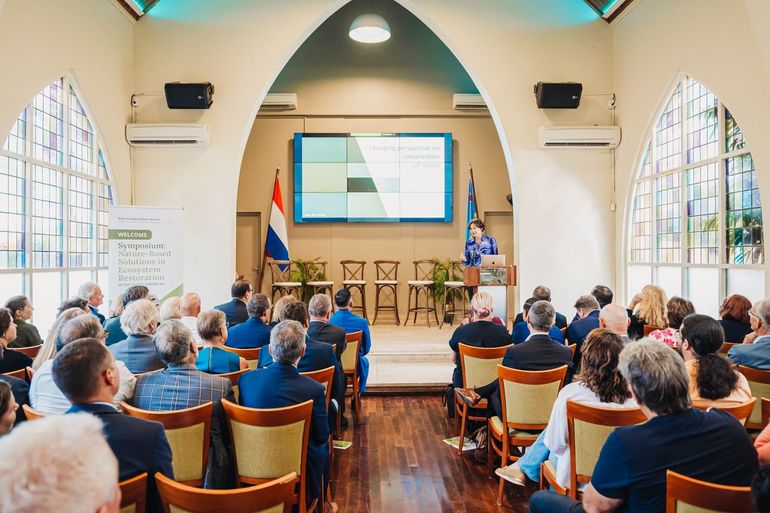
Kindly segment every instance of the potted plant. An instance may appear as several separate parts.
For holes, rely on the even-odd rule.
[[[315,263],[321,257],[317,257],[311,260],[295,259],[292,260],[293,268],[291,275],[291,281],[301,282],[300,292],[300,296],[305,303],[309,302],[312,290],[306,283],[313,281],[322,281],[327,279],[322,271],[320,266]]]
[[[435,268],[431,278],[434,282],[433,296],[435,304],[437,305],[443,302],[446,292],[445,282],[450,281],[462,281],[462,274],[457,272],[456,268],[452,264],[451,259],[442,260],[434,256]],[[445,322],[449,322],[451,320],[445,317]]]

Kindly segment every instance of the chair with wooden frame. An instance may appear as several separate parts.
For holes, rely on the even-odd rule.
[[[724,342],[721,347],[719,351],[720,353],[727,354],[732,347],[737,344],[741,344],[742,342],[733,343],[729,342]]]
[[[565,327],[560,329],[561,332],[563,337],[564,337],[565,344],[568,344],[567,331],[567,327]]]
[[[693,402],[692,406],[695,408],[706,411],[712,408],[727,412],[734,416],[741,424],[745,425],[749,417],[754,410],[758,398],[752,397],[750,400],[744,403],[735,403],[724,405],[719,403],[710,405],[697,402]],[[760,402],[759,407],[761,412],[762,406]]]
[[[356,422],[360,422],[360,414],[361,406],[359,381],[358,376],[359,350],[362,338],[362,330],[346,334],[346,347],[341,356],[340,361],[343,371],[345,393],[346,397],[348,384],[352,385],[352,392],[351,407],[355,404],[355,418]],[[338,414],[337,433],[341,433],[341,416]]]
[[[249,370],[257,369],[258,365],[259,359],[262,348],[237,348],[229,347],[225,345],[221,348],[227,351],[238,355],[246,360],[249,366]],[[263,346],[265,351],[267,351],[267,348]]]
[[[448,271],[449,280],[444,282],[444,297],[442,305],[442,315],[439,328],[443,327],[445,319],[448,315],[451,315],[450,326],[452,325],[455,316],[459,313],[465,318],[468,303],[467,299],[466,286],[462,280],[454,280],[453,278],[459,275],[461,278],[463,274],[463,266],[461,260],[450,260],[450,265]],[[462,308],[458,311],[454,304],[457,299],[461,300]]]
[[[574,344],[568,344],[567,346],[572,352],[573,358],[575,357],[577,345],[573,343]]]
[[[122,402],[121,407],[124,413],[129,416],[162,423],[172,452],[172,463],[175,479],[184,484],[191,486],[203,486],[204,479],[208,461],[213,403],[209,402],[198,406],[179,410],[163,411],[150,411],[137,408]]]
[[[325,398],[327,410],[328,411],[331,395],[332,383],[335,369],[334,365],[326,368],[314,371],[306,372],[301,372],[299,373],[316,381],[324,386],[326,398]]]
[[[25,404],[21,406],[25,416],[28,421],[42,419],[47,415],[34,409],[28,405]]]
[[[528,371],[509,368],[499,364],[497,368],[500,396],[504,421],[495,416],[488,419],[488,465],[490,472],[494,453],[501,457],[501,466],[505,466],[521,457],[512,454],[511,447],[530,447],[547,425],[553,405],[564,383],[567,371],[567,365],[544,371]],[[502,505],[505,479],[499,478],[497,505]]]
[[[366,261],[354,260],[340,260],[343,272],[343,278],[342,283],[343,287],[352,293],[354,289],[359,291],[361,300],[359,304],[354,303],[351,311],[360,311],[362,316],[368,320],[366,305],[366,288],[367,282],[365,279],[365,269]]]
[[[461,368],[463,388],[471,388],[483,386],[493,382],[497,379],[497,365],[501,363],[510,345],[489,348],[472,346],[459,342],[457,359],[459,358]],[[487,399],[482,399],[472,407],[465,404],[455,391],[455,416],[460,428],[460,443],[457,451],[462,455],[466,429],[468,420],[483,422],[487,421],[486,411],[488,404]]]
[[[275,304],[275,298],[276,292],[280,293],[279,297],[286,295],[293,295],[300,301],[302,283],[297,281],[292,281],[291,276],[294,265],[290,260],[271,260],[267,261],[271,274],[272,283],[271,290],[271,303]]]
[[[307,282],[307,286],[311,287],[313,295],[323,293],[333,296],[334,281],[329,280],[326,271],[328,262],[320,260],[313,260],[307,262],[310,273],[311,273],[310,278]]]
[[[32,380],[36,370],[31,367],[27,366],[25,369],[25,373],[27,381],[31,383]]]
[[[145,472],[127,479],[118,483],[121,493],[120,513],[145,513],[146,506],[147,484],[148,474]]]
[[[647,336],[654,331],[659,330],[663,330],[667,328],[665,327],[656,326],[648,325],[644,325],[643,328],[643,334],[645,337]]]
[[[247,372],[252,369],[240,369],[240,370],[228,373],[217,374],[219,377],[228,378],[231,382],[233,391],[236,402],[239,401],[239,380],[241,375]]]
[[[256,486],[232,489],[199,489],[181,484],[159,473],[156,473],[156,482],[165,513],[177,512],[182,513],[201,513],[218,512],[239,513],[290,513],[298,477],[294,472]]]
[[[770,398],[770,371],[761,370],[745,366],[739,365],[738,369],[748,380],[752,396],[758,398],[751,415],[745,424],[746,428],[752,430],[759,430],[763,428],[761,413],[761,398],[766,397]]]
[[[292,406],[270,409],[259,409],[239,406],[223,398],[222,403],[227,419],[228,428],[232,439],[237,479],[239,484],[259,485],[294,472],[299,476],[296,489],[292,494],[291,502],[298,505],[300,513],[315,510],[316,501],[307,508],[306,503],[306,473],[307,453],[313,402],[309,400]]]
[[[26,347],[10,348],[13,350],[24,354],[31,358],[35,358],[39,352],[43,344],[32,346]]]
[[[3,373],[3,375],[7,376],[24,380],[26,379],[26,370],[27,369],[23,368],[18,370],[9,372]]]
[[[580,485],[589,482],[603,445],[610,434],[616,427],[636,425],[646,422],[647,419],[639,408],[612,408],[576,402],[568,400],[566,406],[569,443],[570,471],[570,483],[568,488],[562,487],[557,481],[555,468],[548,459],[541,464],[540,490],[545,489],[547,483],[558,493],[577,499]]]
[[[376,324],[377,318],[380,311],[392,311],[395,317],[396,325],[400,325],[399,311],[398,306],[398,271],[399,261],[391,260],[374,260],[376,272],[375,287],[375,316],[372,325]],[[393,305],[380,304],[382,292],[391,291],[393,298]]]
[[[410,314],[413,314],[413,324],[416,324],[417,314],[425,311],[427,324],[430,328],[430,313],[433,312],[437,326],[439,323],[437,315],[434,293],[435,287],[434,275],[436,266],[436,261],[431,259],[413,260],[414,272],[414,280],[407,280],[408,290],[408,294],[407,303],[408,307],[404,327],[408,323]],[[424,306],[420,306],[419,298],[421,293],[424,295],[425,301]],[[414,296],[414,305],[412,305],[412,299]]]
[[[685,476],[667,469],[666,476],[666,513],[682,513],[695,512],[706,513],[710,512],[733,513],[752,513],[757,511],[752,502],[750,486],[729,486],[710,483]]]

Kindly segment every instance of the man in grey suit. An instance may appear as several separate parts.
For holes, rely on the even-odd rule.
[[[161,324],[155,333],[154,340],[158,355],[167,366],[165,370],[140,376],[137,382],[133,403],[136,407],[153,411],[165,411],[189,408],[209,402],[213,403],[209,460],[204,486],[208,488],[229,488],[235,485],[231,481],[234,474],[232,466],[232,458],[229,451],[224,414],[221,402],[223,398],[235,402],[232,385],[229,379],[201,372],[194,365],[198,353],[197,346],[189,329],[177,320],[168,320]]]
[[[154,304],[146,299],[140,299],[128,304],[121,316],[121,329],[127,334],[127,338],[120,342],[110,345],[109,348],[116,360],[123,361],[131,372],[135,374],[148,372],[160,369],[165,366],[157,355],[152,337],[157,325],[157,310]]]
[[[746,336],[748,340],[753,336],[753,342],[734,345],[728,352],[728,357],[737,365],[742,365],[762,370],[770,370],[770,299],[765,299],[756,303],[749,312],[751,324],[753,332]]]

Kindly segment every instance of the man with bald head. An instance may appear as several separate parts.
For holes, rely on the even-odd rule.
[[[630,319],[625,308],[618,304],[610,303],[603,307],[600,312],[599,319],[599,327],[608,329],[619,335],[623,341],[624,346],[632,341],[628,335],[628,327],[630,323]]]
[[[201,311],[201,299],[198,293],[192,292],[186,292],[180,299],[180,308],[182,316],[179,320],[189,329],[197,345],[202,345],[203,343],[201,338],[197,330],[197,319]]]

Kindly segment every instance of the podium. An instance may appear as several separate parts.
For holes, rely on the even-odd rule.
[[[503,320],[504,325],[507,326],[507,290],[508,286],[515,286],[517,280],[516,267],[512,265],[504,265],[506,266],[472,267],[465,267],[463,271],[463,281],[466,286],[473,288],[474,294],[477,292],[485,292],[492,296],[494,308],[493,315],[498,317]]]

